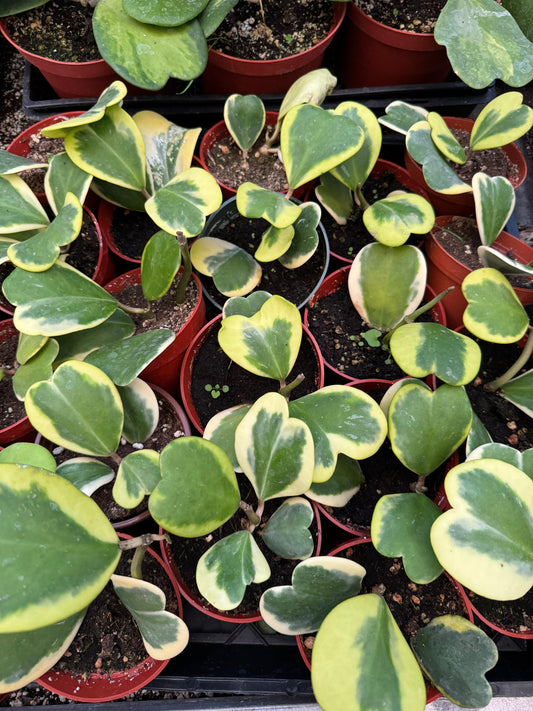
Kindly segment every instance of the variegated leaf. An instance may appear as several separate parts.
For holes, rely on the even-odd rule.
[[[166,27],[171,27],[180,25],[185,23],[197,16],[205,7],[208,3],[208,0],[193,0],[184,5],[170,6],[163,0],[153,0],[148,4],[142,0],[123,0],[122,5],[125,12],[131,17],[140,22]]]
[[[364,141],[356,153],[347,160],[332,169],[332,175],[350,189],[355,190],[358,185],[364,185],[378,159],[382,143],[382,137],[381,128],[373,111],[362,104],[351,101],[345,101],[336,106],[334,113],[348,117],[364,131]]]
[[[16,396],[20,401],[24,399],[29,388],[35,383],[44,380],[48,380],[52,375],[52,365],[55,360],[59,350],[58,342],[53,339],[48,339],[44,346],[29,360],[18,368],[13,377],[12,384]]]
[[[301,212],[301,207],[292,202],[283,195],[261,187],[250,182],[246,182],[239,185],[236,195],[236,205],[240,214],[249,218],[263,218],[273,226],[281,229],[293,224]]]
[[[533,370],[529,370],[507,382],[502,388],[502,394],[504,398],[512,403],[521,410],[531,417],[533,417]]]
[[[208,422],[204,430],[203,437],[217,445],[226,453],[230,460],[235,471],[241,471],[235,452],[235,431],[244,416],[250,410],[250,405],[238,405],[222,411],[213,416]]]
[[[100,347],[130,336],[135,332],[135,325],[130,316],[118,308],[102,324],[74,333],[57,336],[56,339],[60,347],[58,362],[73,359],[82,359],[88,353]]]
[[[52,472],[56,472],[56,463],[52,454],[44,446],[30,442],[16,442],[7,446],[2,450],[0,450],[0,463],[10,463],[36,467]]]
[[[533,449],[522,451],[510,446],[501,443],[493,442],[488,442],[480,445],[467,454],[467,461],[479,459],[498,459],[514,466],[522,471],[533,480]]]
[[[224,106],[224,120],[227,128],[231,136],[242,151],[246,151],[251,148],[260,135],[265,124],[266,116],[265,108],[263,102],[259,97],[253,94],[243,95],[234,93],[230,95],[226,100]]]
[[[482,244],[489,246],[493,243],[505,226],[513,212],[516,200],[514,188],[508,179],[502,176],[491,177],[479,171],[473,177],[472,184],[476,215],[476,220],[480,238]]]
[[[126,509],[133,509],[141,503],[146,495],[151,494],[161,479],[159,455],[156,451],[149,449],[144,449],[131,452],[121,461],[113,488],[113,497],[118,505]]]
[[[351,213],[354,206],[354,201],[352,191],[342,183],[329,172],[320,176],[320,183],[315,189],[315,193],[319,202],[334,219],[339,225],[345,225]]]
[[[141,191],[124,188],[93,177],[91,185],[91,191],[106,201],[125,209],[143,212],[146,201],[146,195]]]
[[[245,296],[260,283],[262,272],[261,267],[249,253],[232,243],[213,237],[206,236],[196,239],[191,246],[190,253],[192,263],[196,270],[202,274],[212,277],[217,290],[226,296]]]
[[[336,77],[326,68],[319,68],[308,72],[294,81],[285,94],[279,110],[279,118],[282,119],[290,108],[305,103],[307,103],[319,106],[335,87],[337,83]]]
[[[482,245],[477,248],[478,257],[484,266],[496,269],[506,275],[519,275],[531,278],[533,277],[533,267],[522,263],[492,247]]]
[[[253,256],[260,262],[270,262],[282,257],[287,252],[291,245],[295,232],[293,225],[290,225],[284,228],[277,228],[270,225],[262,235],[261,241]]]
[[[65,152],[55,155],[51,157],[48,171],[45,173],[44,185],[46,197],[53,212],[57,215],[60,210],[65,203],[68,193],[74,194],[78,199],[81,204],[83,204],[87,195],[92,180],[92,176],[87,173],[76,165]]]
[[[335,469],[331,477],[326,482],[313,482],[310,489],[305,493],[308,498],[325,506],[336,507],[344,507],[358,491],[365,479],[358,461],[350,458],[342,454],[338,455]]]
[[[314,549],[314,541],[309,528],[314,518],[313,509],[309,501],[302,497],[292,497],[282,502],[278,509],[271,515],[263,529],[262,533],[263,539],[268,548],[281,558],[295,560],[302,560],[310,557]]]
[[[64,462],[57,467],[57,474],[68,480],[83,493],[90,496],[99,488],[111,482],[115,477],[115,472],[103,462],[99,460],[87,457],[75,457]]]
[[[26,157],[20,156],[3,149],[0,149],[0,174],[2,175],[18,173],[37,168],[48,168],[48,163],[39,163]]]
[[[315,202],[305,202],[300,205],[302,212],[294,224],[294,234],[290,246],[278,260],[285,267],[289,269],[295,269],[306,263],[314,255],[319,243],[319,238],[317,229],[320,219],[321,213],[320,208]]]
[[[168,291],[180,268],[182,259],[181,249],[176,237],[161,229],[150,238],[143,249],[141,261],[141,283],[144,296],[149,301],[154,301],[160,298]]]
[[[434,225],[435,214],[432,206],[425,198],[417,194],[400,191],[391,192],[386,198],[376,201],[363,212],[363,221],[366,228],[375,239],[385,246],[394,247],[403,245],[412,233],[421,235],[430,231]]]
[[[379,123],[393,130],[406,135],[411,127],[415,124],[421,121],[427,121],[428,111],[422,107],[416,106],[400,100],[394,100],[385,109],[386,114],[378,118]]]
[[[12,234],[34,229],[41,229],[47,226],[49,221],[45,211],[26,183],[17,175],[0,175],[0,234]]]
[[[30,336],[23,333],[19,333],[19,338],[17,346],[16,358],[19,364],[24,364],[31,358],[38,353],[41,348],[45,345],[48,340],[46,336],[36,335],[38,336]]]
[[[523,96],[520,92],[510,91],[497,96],[484,107],[474,123],[470,138],[470,149],[476,150],[490,149],[509,144],[528,132],[533,126],[533,109],[523,103]],[[530,44],[530,58],[533,59],[533,44]]]
[[[445,158],[457,164],[463,164],[467,161],[465,151],[455,137],[443,118],[437,112],[431,111],[428,114],[426,119],[431,128],[431,137],[436,147],[442,154]]]

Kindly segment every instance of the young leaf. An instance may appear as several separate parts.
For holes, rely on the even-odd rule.
[[[314,517],[312,506],[304,497],[292,497],[284,501],[268,520],[263,530],[263,539],[268,548],[283,559],[302,560],[311,556],[314,548],[314,542],[309,529]]]
[[[57,467],[57,474],[68,480],[83,493],[90,497],[98,488],[111,482],[115,478],[115,474],[113,470],[103,462],[98,460],[87,457],[75,457],[64,462]]]
[[[0,450],[0,463],[9,463],[26,465],[48,470],[52,472],[56,472],[56,463],[52,454],[44,446],[29,442],[16,442],[7,446],[2,450]]]
[[[533,109],[522,103],[523,97],[520,92],[509,91],[499,95],[487,104],[481,111],[473,125],[470,138],[470,149],[476,150],[490,149],[509,144],[528,132],[533,126]],[[530,44],[530,58],[533,59],[533,44]]]
[[[141,283],[144,296],[149,301],[154,301],[162,297],[169,289],[180,268],[182,255],[180,247],[176,237],[161,229],[150,238],[143,249],[141,261]]]
[[[124,413],[123,435],[129,443],[141,443],[148,439],[156,428],[159,418],[159,409],[157,397],[150,385],[139,378],[135,378],[126,386],[117,386],[121,399]]]
[[[315,193],[319,202],[335,220],[339,225],[345,225],[351,213],[354,206],[354,202],[351,189],[347,187],[336,178],[331,171],[320,176],[320,183],[315,189]]]
[[[373,111],[362,104],[351,101],[341,102],[335,109],[334,113],[348,117],[364,131],[364,140],[358,151],[344,162],[332,168],[332,175],[350,189],[355,190],[358,185],[364,185],[378,159],[382,143],[382,135],[380,126]]]
[[[319,241],[317,229],[320,219],[321,212],[319,206],[313,202],[306,202],[301,204],[301,213],[294,224],[294,235],[289,247],[279,259],[279,262],[285,267],[289,269],[295,269],[306,263],[313,255],[318,247]]]
[[[464,150],[461,145],[454,136],[452,132],[448,127],[444,119],[436,112],[428,112],[427,121],[431,128],[431,138],[436,147],[443,155],[447,159],[457,164],[464,164],[466,161],[466,155]]]
[[[337,507],[344,507],[358,491],[365,480],[359,462],[340,453],[337,458],[337,462],[332,476],[326,482],[313,482],[310,489],[306,492],[306,496],[310,499],[326,506]]]
[[[235,430],[251,407],[250,405],[238,405],[215,414],[208,422],[204,430],[203,437],[217,445],[226,453],[230,460],[235,471],[241,471],[235,452]]]
[[[260,135],[265,124],[266,116],[264,104],[258,96],[251,94],[247,95],[233,94],[226,99],[224,106],[224,120],[229,133],[242,151],[248,151],[253,145]]]
[[[236,195],[236,205],[240,214],[249,218],[260,218],[264,219],[276,228],[285,228],[294,223],[301,213],[301,207],[292,202],[283,195],[256,185],[250,182],[246,182],[239,185]]]
[[[491,177],[479,171],[473,177],[472,184],[476,215],[476,220],[482,244],[490,247],[503,229],[514,209],[516,200],[514,188],[508,179],[501,176]]]
[[[41,205],[27,184],[17,175],[0,175],[0,234],[11,234],[34,229],[41,229],[49,224],[49,219]]]
[[[121,460],[113,488],[113,497],[118,505],[126,509],[133,509],[141,503],[146,495],[150,495],[161,479],[159,460],[159,455],[156,451],[147,449],[133,451]]]
[[[57,343],[54,339],[49,339],[40,351],[25,363],[18,368],[13,377],[12,384],[16,396],[20,401],[24,399],[29,388],[35,383],[44,380],[48,380],[52,375],[53,368],[52,367],[58,353],[59,347]]]
[[[258,290],[245,297],[230,297],[225,303],[222,310],[223,318],[233,315],[240,315],[250,317],[257,313],[263,305],[272,295],[266,291]]]
[[[92,176],[81,169],[70,159],[66,152],[55,155],[51,157],[49,167],[45,175],[44,184],[46,197],[53,212],[57,215],[59,211],[64,204],[67,197],[68,193],[74,194],[78,199],[81,204],[83,204],[87,195],[92,180]]]
[[[378,118],[379,123],[393,130],[406,135],[411,127],[415,124],[421,121],[427,121],[428,111],[424,108],[407,103],[400,100],[396,100],[391,102],[385,109],[386,114]]]
[[[395,247],[403,245],[412,233],[417,234],[425,234],[432,229],[435,219],[435,213],[430,203],[423,197],[417,194],[400,191],[394,191],[384,198],[375,202],[363,212],[363,221],[366,228],[375,239],[385,246]]]
[[[217,290],[222,294],[229,297],[245,296],[260,283],[262,272],[261,267],[251,255],[241,248],[229,242],[213,237],[206,236],[196,239],[191,246],[190,253],[192,263],[196,270],[202,274],[212,277]]]

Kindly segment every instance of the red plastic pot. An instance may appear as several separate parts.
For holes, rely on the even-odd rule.
[[[291,56],[272,60],[250,60],[233,57],[213,49],[209,49],[207,66],[200,79],[204,92],[210,94],[228,95],[233,93],[250,94],[280,94],[286,92],[295,80],[306,73],[321,66],[325,51],[333,39],[341,24],[346,12],[346,4],[342,2],[334,2],[333,26],[328,34],[323,40],[307,50]]]
[[[79,702],[104,702],[122,698],[144,687],[163,671],[169,660],[156,660],[148,656],[145,660],[130,670],[112,673],[112,675],[91,673],[85,678],[84,676],[74,677],[65,672],[52,669],[36,680],[39,685],[58,695]],[[183,617],[182,603],[179,591],[168,565],[149,547],[146,551],[155,558],[164,569],[172,584],[178,603],[178,616]],[[126,534],[118,534],[121,539],[128,539],[132,537]]]
[[[491,629],[505,636],[520,639],[533,639],[533,629],[530,629],[524,632],[516,632],[507,628],[496,622],[492,621],[483,615],[476,607],[468,595],[467,596],[467,601],[469,608],[473,614],[477,618]],[[531,590],[527,595],[531,596]],[[505,605],[505,601],[501,604]]]
[[[134,269],[140,267],[141,259],[137,259],[133,257],[128,256],[121,252],[116,243],[113,236],[112,226],[113,216],[116,209],[121,209],[105,200],[101,200],[98,209],[98,220],[102,234],[103,239],[109,251],[117,257],[121,263],[128,264],[130,269]],[[154,232],[157,231],[154,224]]]
[[[426,239],[425,248],[428,270],[428,284],[437,294],[453,284],[454,289],[444,297],[441,303],[446,313],[447,324],[449,328],[454,329],[462,325],[462,317],[467,304],[461,289],[462,281],[472,270],[450,255],[437,240],[434,235],[435,229],[449,223],[454,217],[446,215],[437,218],[434,229]],[[492,246],[499,251],[505,254],[511,251],[522,264],[527,264],[533,260],[533,247],[521,240],[506,232],[501,232]],[[513,289],[523,305],[533,304],[533,289],[518,287]]]
[[[474,214],[475,210],[474,200],[472,191],[451,195],[447,195],[432,190],[426,183],[422,169],[405,150],[404,159],[407,170],[411,176],[426,192],[435,210],[436,215],[460,215],[469,216]],[[516,166],[517,172],[516,176],[506,175],[515,189],[523,183],[527,174],[527,166],[525,158],[515,143],[511,143],[501,147],[510,162]],[[473,119],[457,117],[444,117],[447,126],[452,129],[460,129],[470,132],[474,123]]]
[[[5,445],[18,441],[33,441],[35,434],[35,430],[31,424],[27,416],[18,421],[0,430],[0,444]],[[18,337],[19,333],[13,324],[13,319],[7,319],[0,322],[0,343],[14,336]]]
[[[189,419],[192,424],[200,434],[203,434],[204,428],[197,413],[193,399],[191,386],[192,382],[195,360],[203,345],[213,329],[218,327],[222,318],[222,313],[210,321],[198,332],[184,356],[181,368],[180,377],[180,390],[182,403]],[[315,354],[319,372],[317,378],[315,385],[316,390],[324,386],[324,371],[323,360],[316,342],[314,338],[306,326],[304,324],[303,329],[303,335],[309,342]]]
[[[367,15],[354,3],[349,3],[345,23],[341,37],[339,72],[342,84],[346,87],[377,86],[390,86],[402,84],[414,84],[444,81],[451,70],[445,48],[437,44],[432,33],[418,33],[394,29],[376,21]]]
[[[143,379],[158,386],[172,395],[178,393],[180,367],[185,353],[191,341],[205,323],[205,303],[203,298],[201,283],[193,273],[190,278],[195,281],[199,296],[198,301],[186,323],[176,334],[174,341],[145,368],[140,375]],[[118,276],[105,286],[107,292],[118,295],[127,286],[133,284],[141,284],[141,272],[139,268]]]

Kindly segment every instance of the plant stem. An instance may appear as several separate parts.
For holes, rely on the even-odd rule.
[[[241,500],[239,506],[243,510],[251,524],[255,528],[260,522],[260,517],[258,517],[252,506],[246,502]]]
[[[292,390],[298,386],[305,378],[305,376],[302,372],[295,377],[295,379],[288,384],[283,383],[285,382],[280,382],[280,388],[279,393],[288,399],[288,397]]]
[[[142,565],[145,555],[148,546],[143,545],[135,549],[135,551],[131,563],[130,567],[130,571],[131,577],[137,579],[142,580]]]
[[[425,484],[426,475],[422,476],[419,476],[416,482],[413,482],[410,486],[411,490],[416,493],[423,494],[427,493],[427,488]]]
[[[167,540],[165,541],[170,542],[169,534],[160,534],[148,533],[129,539],[119,541],[118,545],[121,550],[130,550],[142,546],[147,547],[156,541]]]
[[[120,466],[122,459],[117,453],[118,452],[114,452],[110,454],[110,457],[117,466]]]
[[[518,373],[527,362],[533,351],[533,329],[529,326],[529,333],[527,341],[519,357],[515,362],[504,374],[485,385],[487,390],[495,391],[501,388]]]
[[[184,303],[186,290],[190,278],[192,273],[192,265],[186,237],[182,232],[178,232],[176,236],[181,251],[183,271],[177,287],[176,300],[178,304]]]
[[[128,306],[117,300],[118,307],[124,311],[128,313],[145,314],[148,316],[153,316],[152,312],[150,307],[145,308]]]
[[[431,300],[422,306],[406,316],[390,331],[382,337],[382,344],[387,345],[396,329],[405,324],[413,323],[419,316],[435,306],[440,301],[451,291],[455,288],[453,285],[443,291]]]
[[[362,188],[361,184],[358,184],[355,189],[354,193],[356,202],[362,211],[366,210],[370,205],[364,196],[362,192]]]

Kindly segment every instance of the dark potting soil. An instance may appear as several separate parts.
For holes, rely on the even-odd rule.
[[[333,7],[330,0],[263,0],[262,3],[254,2],[238,2],[233,9],[210,38],[210,47],[230,56],[254,60],[277,59],[299,53],[317,44],[327,36],[331,28],[333,17]],[[261,13],[261,4],[264,10],[264,19]]]
[[[66,254],[65,260],[68,264],[77,269],[85,275],[92,278],[95,272],[98,262],[100,251],[100,247],[97,228],[90,214],[84,209],[81,229],[77,238],[67,246],[68,251]]]
[[[359,6],[364,12],[378,22],[397,29],[413,32],[426,33],[432,33],[439,15],[447,0],[397,0],[393,3],[388,0],[355,0],[355,4]]]
[[[481,172],[491,177],[500,176],[504,176],[511,180],[515,180],[518,176],[518,169],[517,165],[511,162],[505,152],[500,148],[486,149],[473,151],[469,149],[470,132],[462,129],[454,129],[450,130],[466,152],[466,160],[464,164],[459,164],[449,161],[448,162],[458,177],[466,183],[470,185],[473,177],[476,173]]]
[[[0,409],[0,430],[10,426],[17,422],[26,416],[24,403],[18,400],[14,394],[11,377],[5,375],[0,381],[0,401],[3,405]],[[14,373],[18,367],[16,359],[16,353],[18,342],[18,335],[14,335],[0,342],[0,369]]]
[[[508,631],[516,633],[531,633],[533,630],[533,588],[524,597],[511,601],[497,601],[488,599],[469,591],[466,591],[473,605],[486,620]]]
[[[73,0],[50,0],[44,5],[22,13],[5,18],[6,26],[14,42],[23,48],[35,54],[59,61],[80,62],[101,59],[92,30],[92,17],[94,10],[91,6],[82,4]]]
[[[140,260],[145,246],[148,241],[158,230],[152,219],[144,212],[127,210],[116,206],[113,212],[111,227],[112,238],[118,251],[126,257],[136,260]]]
[[[219,346],[217,337],[219,329],[218,323],[210,332],[198,352],[193,365],[191,384],[191,395],[194,406],[201,424],[204,428],[210,418],[219,412],[235,405],[253,402],[265,393],[279,390],[279,382],[274,380],[254,375],[233,363]],[[295,399],[315,391],[318,387],[319,371],[315,352],[304,334],[296,362],[287,379],[288,384],[299,374],[304,373],[304,380],[293,391],[291,397]],[[213,393],[220,393],[217,398]],[[205,390],[207,385],[211,390]]]
[[[196,582],[196,569],[199,558],[219,540],[231,534],[248,527],[248,519],[240,508],[225,524],[206,537],[186,539],[171,535],[171,551],[177,570],[183,581],[193,595],[207,608],[212,606],[200,595]],[[258,611],[260,597],[265,590],[278,585],[290,585],[293,569],[301,561],[284,559],[274,554],[265,544],[262,537],[262,531],[271,515],[278,509],[284,499],[272,499],[266,502],[260,525],[253,533],[254,539],[267,560],[271,570],[271,576],[266,582],[258,584],[254,583],[247,586],[243,600],[240,605],[225,613],[237,617]],[[252,486],[244,474],[237,474],[242,500],[253,506],[254,511],[257,507],[257,498]],[[315,517],[310,527],[315,545],[315,554],[318,554],[318,527]]]
[[[324,241],[319,236],[319,243],[317,249],[308,261],[296,269],[286,269],[279,261],[267,262],[261,262],[262,274],[260,282],[255,290],[264,290],[271,294],[280,295],[298,306],[304,303],[321,279],[326,267],[326,251]],[[209,236],[225,240],[242,248],[253,256],[261,241],[262,235],[269,225],[265,219],[248,219],[236,213],[226,218],[218,220],[209,231]],[[212,278],[201,275],[202,284],[213,300],[221,309],[227,298],[215,288]]]
[[[64,138],[48,138],[43,136],[39,130],[29,136],[28,143],[28,151],[25,157],[37,163],[48,163],[51,157],[64,151]],[[35,168],[20,173],[19,176],[24,179],[34,194],[44,193],[44,180],[47,168]]]
[[[91,604],[76,636],[65,654],[55,665],[54,669],[68,672],[74,676],[86,678],[92,673],[109,674],[130,669],[143,661],[148,655],[138,629],[133,619],[116,594],[110,581],[101,593]],[[166,611],[178,614],[178,601],[169,578],[163,568],[148,552],[143,561],[142,569],[143,579],[160,587],[166,595]],[[123,552],[115,573],[128,576],[134,551],[127,550]]]

